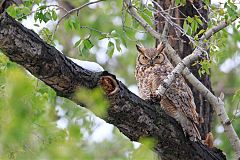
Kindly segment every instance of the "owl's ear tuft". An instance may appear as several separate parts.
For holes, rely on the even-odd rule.
[[[157,47],[157,50],[160,54],[162,52],[165,47],[165,46],[161,41]]]
[[[146,50],[144,47],[138,44],[136,44],[136,46],[137,50],[141,53],[144,53]]]

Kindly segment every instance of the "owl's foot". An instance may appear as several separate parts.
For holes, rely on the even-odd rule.
[[[207,132],[206,138],[207,139],[203,140],[203,143],[207,145],[209,148],[213,148],[214,147],[213,144],[214,138],[212,133],[210,131],[208,134]]]
[[[159,96],[155,93],[151,93],[150,95],[150,99],[151,101],[159,103],[161,101],[161,97]]]

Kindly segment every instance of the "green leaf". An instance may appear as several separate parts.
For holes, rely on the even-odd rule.
[[[47,6],[45,5],[43,5],[38,8],[41,10],[43,10],[47,8]]]
[[[43,21],[46,23],[47,22],[52,19],[51,14],[50,12],[46,12],[44,15]]]
[[[16,18],[17,14],[16,10],[14,6],[11,6],[7,8],[7,13],[11,16],[15,18]]]
[[[201,19],[199,18],[200,17],[195,15],[194,17],[197,22],[199,25],[203,25],[203,23]]]
[[[39,4],[42,0],[34,0],[35,5],[36,4]]]
[[[73,124],[68,127],[69,129],[69,137],[73,138],[77,140],[81,138],[82,136],[82,135],[80,131],[79,126],[75,124]]]
[[[89,50],[90,49],[94,46],[90,40],[91,39],[86,39],[83,41],[84,47],[85,47]]]
[[[198,33],[198,35],[200,35],[206,31],[203,29],[201,29]]]
[[[111,37],[118,37],[118,34],[116,30],[112,30],[111,34],[110,32]]]
[[[74,16],[70,18],[70,22],[72,26],[72,28],[77,29],[75,30],[80,29],[80,22],[78,18],[79,17]]]
[[[42,38],[48,43],[52,43],[53,46],[54,44],[52,40],[51,41],[52,36],[52,32],[47,28],[44,27],[39,33]]]
[[[207,5],[211,4],[210,3],[210,0],[203,0],[203,2]]]
[[[224,9],[221,8],[219,11],[219,12],[220,15],[224,15],[225,11],[224,13]]]
[[[240,100],[240,89],[236,91],[233,96],[233,101]]]
[[[58,17],[57,18],[57,14],[53,9],[51,13],[52,13],[52,18],[55,22],[56,21]]]
[[[237,11],[237,6],[233,3],[230,1],[229,1],[224,4],[224,8],[227,9],[227,12],[229,16],[233,19],[234,19],[238,16]],[[226,20],[228,20],[227,18]]]
[[[64,28],[68,31],[70,31],[72,29],[70,23],[69,24],[69,19],[68,19],[64,21]]]
[[[201,64],[201,68],[199,69],[201,73],[202,74],[206,74],[204,73],[209,74],[210,74],[211,61],[207,60],[203,60],[199,63]]]
[[[194,19],[188,16],[187,19],[188,22],[191,23],[195,20]]]
[[[179,0],[175,0],[176,7],[177,6],[182,2]]]
[[[239,29],[240,28],[240,24],[237,24],[236,28]]]
[[[202,29],[195,35],[194,39],[197,40],[198,40],[199,35],[202,35],[205,31],[206,30]]]
[[[132,19],[132,27],[136,29],[137,28],[139,27],[139,23],[134,19]]]
[[[39,12],[38,12],[34,15],[34,19],[35,21],[39,20],[40,24],[44,19],[45,17],[42,11]]]
[[[114,43],[110,41],[109,41],[107,49],[107,56],[108,54],[110,58],[112,58],[114,51]]]
[[[74,48],[78,47],[82,42],[81,38],[80,40],[79,40],[74,44]]]
[[[118,51],[121,52],[121,46],[120,48],[121,40],[117,38],[115,38],[115,42],[117,42],[115,44]]]
[[[30,14],[31,12],[31,11],[28,7],[24,7],[22,8],[21,9],[21,13],[25,14],[26,15]]]
[[[85,48],[87,47],[83,45],[82,49],[80,46],[82,45],[79,46],[79,51],[81,56],[86,57],[89,55],[89,49],[87,48]]]
[[[64,26],[67,31],[69,31],[75,29],[75,30],[79,30],[80,28],[80,22],[76,16],[73,16],[71,17],[66,20],[65,19]]]
[[[191,24],[191,28],[192,28],[194,34],[196,32],[198,27],[198,23],[195,21],[194,20]]]
[[[185,20],[183,26],[184,31],[188,34],[191,35],[192,33],[192,32],[190,28],[191,28],[187,22],[187,20]]]
[[[120,38],[123,45],[127,48],[127,43],[125,38],[121,35],[120,34]]]
[[[98,36],[98,40],[101,40],[107,37],[107,34],[101,34]]]
[[[31,0],[24,0],[23,3],[24,6],[31,8],[33,4],[33,1]]]

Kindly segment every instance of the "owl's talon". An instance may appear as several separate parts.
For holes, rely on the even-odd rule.
[[[159,102],[161,101],[161,97],[159,96],[155,93],[151,93],[150,96],[151,101],[156,102],[160,103]]]

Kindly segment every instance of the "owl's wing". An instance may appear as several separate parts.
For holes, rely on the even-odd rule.
[[[174,104],[177,109],[178,110],[182,112],[191,120],[197,124],[199,124],[199,117],[197,112],[196,111],[196,106],[194,102],[194,100],[191,89],[189,87],[186,83],[184,79],[181,77],[180,77],[175,80],[179,83],[177,85],[175,81],[166,92],[168,92],[164,95]]]

